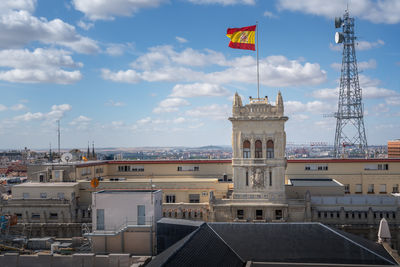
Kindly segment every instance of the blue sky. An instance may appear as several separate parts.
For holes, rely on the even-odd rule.
[[[348,1],[351,16],[356,17],[357,53],[365,112],[365,126],[369,144],[385,144],[390,139],[400,138],[400,1],[392,0],[327,1],[307,0],[302,1],[282,0],[272,1],[250,0],[70,0],[61,1],[41,0],[2,0],[0,6],[0,148],[46,148],[57,144],[57,120],[61,121],[61,147],[85,147],[90,140],[100,147],[181,146],[226,145],[231,144],[231,125],[227,119],[231,112],[232,95],[237,91],[247,104],[249,96],[257,96],[256,73],[256,55],[254,51],[232,49],[228,47],[227,28],[249,26],[259,22],[260,94],[269,96],[270,101],[274,103],[278,91],[282,91],[286,115],[290,117],[286,127],[288,143],[334,142],[335,118],[324,118],[322,114],[330,114],[337,110],[337,91],[341,60],[341,47],[334,44],[334,17],[343,15]]]

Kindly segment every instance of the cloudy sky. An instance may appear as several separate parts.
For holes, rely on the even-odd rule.
[[[281,90],[285,103],[285,112],[289,119],[286,125],[288,143],[334,142],[335,118],[324,118],[322,114],[331,114],[337,110],[337,91],[341,62],[341,47],[334,44],[334,17],[342,15],[348,1],[351,15],[356,17],[357,53],[365,112],[365,126],[369,144],[385,144],[388,139],[400,138],[400,1],[394,0],[325,1],[311,0],[296,1],[292,0],[263,1],[259,0],[112,0],[1,0],[0,8],[0,148],[46,148],[57,144],[57,120],[61,121],[61,147],[85,147],[88,141],[94,141],[98,147],[177,146],[230,145],[231,125],[227,119],[231,113],[232,96],[237,91],[248,103],[248,96],[257,96],[256,73],[256,55],[254,51],[232,49],[228,47],[227,28],[249,26],[259,22],[259,47],[261,96],[268,95],[271,101],[275,101],[277,92]]]

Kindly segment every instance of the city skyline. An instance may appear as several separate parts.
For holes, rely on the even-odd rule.
[[[231,125],[227,118],[231,115],[232,96],[238,92],[246,104],[249,96],[257,97],[256,52],[228,48],[227,28],[253,25],[258,21],[260,72],[260,96],[268,95],[270,102],[274,103],[278,91],[282,92],[286,115],[290,117],[286,127],[288,143],[328,142],[333,145],[336,121],[333,117],[324,118],[323,114],[336,113],[341,62],[341,47],[334,43],[334,16],[343,16],[348,0],[329,3],[322,1],[193,0],[99,1],[78,0],[58,2],[46,0],[23,0],[16,2],[10,0],[0,3],[0,31],[2,35],[0,49],[0,85],[2,96],[0,103],[0,149],[43,148],[57,146],[57,120],[61,120],[61,147],[85,147],[89,139],[101,147],[186,146],[227,145],[231,144]],[[400,138],[400,79],[398,75],[400,67],[399,37],[400,5],[397,1],[360,1],[349,1],[350,16],[355,16],[355,29],[358,42],[356,49],[365,109],[365,124],[368,143],[372,145],[386,144],[389,139]]]

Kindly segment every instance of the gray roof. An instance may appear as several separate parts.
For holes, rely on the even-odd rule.
[[[395,261],[381,245],[357,236],[328,227],[320,223],[205,223],[156,257],[152,266],[167,266],[171,263],[185,266],[196,265],[196,261],[201,262],[203,266],[221,265],[221,257],[227,262],[232,256],[236,263],[249,261],[258,262],[302,263],[339,264],[393,265],[395,265]]]
[[[335,187],[340,186],[344,186],[335,180],[330,178],[291,178],[290,180],[289,178],[289,183],[293,186],[305,186],[309,187],[316,186],[331,186]]]
[[[239,267],[244,266],[245,263],[236,252],[235,252],[216,234],[212,228],[206,224],[204,224],[157,256],[147,266],[189,266],[193,267],[212,266],[218,267],[220,266],[233,267],[237,266]]]

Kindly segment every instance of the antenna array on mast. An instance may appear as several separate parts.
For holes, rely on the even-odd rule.
[[[354,18],[350,18],[348,10],[346,10],[342,18],[335,18],[335,28],[343,28],[343,33],[336,32],[335,37],[335,42],[343,44],[342,62],[340,84],[338,107],[338,111],[333,115],[337,120],[336,127],[334,149],[335,158],[348,156],[353,157],[365,157],[367,154],[367,141],[365,131],[363,116],[362,91],[359,84],[357,61],[355,51]]]

